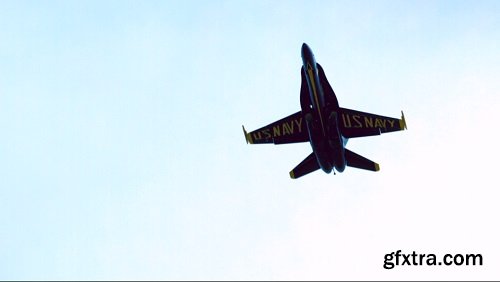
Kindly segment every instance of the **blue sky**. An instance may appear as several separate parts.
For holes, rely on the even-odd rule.
[[[498,181],[496,175],[500,139],[496,129],[500,68],[499,1],[62,1],[2,1],[0,11],[0,279],[447,279],[499,279]],[[342,106],[395,117],[404,109],[409,131],[349,141],[348,148],[381,164],[380,173],[349,169],[335,176],[317,172],[297,180],[290,180],[287,173],[312,151],[308,143],[283,146],[246,146],[240,125],[252,130],[299,110],[300,66],[300,45],[307,42],[324,68]],[[485,261],[483,267],[402,267],[387,271],[382,267],[384,254],[399,250],[426,253],[482,253]]]

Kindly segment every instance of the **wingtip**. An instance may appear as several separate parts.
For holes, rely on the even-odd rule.
[[[375,171],[379,171],[380,169],[380,167],[378,163],[374,163],[375,169]]]
[[[247,130],[246,132],[245,128],[243,124],[242,127],[244,134],[247,145],[249,142],[248,141]]]
[[[400,124],[401,129],[403,129],[407,130],[407,126],[405,118],[403,111],[401,111],[401,115]]]
[[[242,128],[245,136],[246,142],[248,144],[253,144],[253,141],[250,134],[248,134],[246,130],[242,124]]]
[[[291,178],[292,179],[296,179],[295,175],[293,171],[293,170],[289,172],[289,174]]]

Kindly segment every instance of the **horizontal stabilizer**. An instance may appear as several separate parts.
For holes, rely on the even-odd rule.
[[[380,169],[379,165],[376,163],[370,160],[351,151],[347,149],[345,149],[345,157],[347,166],[368,170],[375,171],[379,171]]]
[[[291,171],[290,172],[290,178],[295,179],[303,176],[319,169],[320,168],[315,155],[314,152],[313,152]]]

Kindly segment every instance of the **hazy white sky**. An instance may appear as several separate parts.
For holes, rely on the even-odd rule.
[[[0,6],[0,279],[382,279],[500,279],[500,252],[498,162],[500,140],[497,127],[500,83],[500,1],[1,1]],[[380,173],[349,169],[335,176],[318,171],[295,181],[287,173],[312,151],[309,144],[246,146],[241,124],[252,130],[299,110],[301,43],[307,42],[324,68],[342,106],[397,117],[405,110],[409,131],[349,141],[348,148],[381,164]],[[452,267],[408,266],[384,270],[383,255],[400,249],[407,253],[482,253],[484,266]]]

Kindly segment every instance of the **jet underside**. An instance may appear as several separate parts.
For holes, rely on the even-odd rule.
[[[309,142],[313,152],[290,172],[291,178],[298,178],[321,168],[326,173],[333,171],[343,172],[346,166],[375,171],[379,170],[378,164],[345,148],[348,138],[371,136],[407,129],[403,113],[401,119],[394,118],[358,111],[340,107],[336,96],[328,80],[322,67],[317,63],[311,50],[308,45],[304,43],[301,52],[303,64],[301,70],[300,111],[249,133],[243,128],[247,143],[254,144],[261,144],[265,143],[282,144],[304,142]]]

